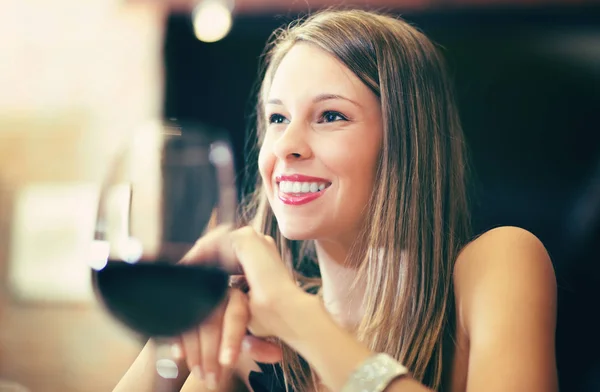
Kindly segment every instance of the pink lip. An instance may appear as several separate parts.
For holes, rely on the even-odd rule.
[[[284,204],[296,206],[306,204],[322,196],[328,188],[331,182],[325,179],[317,177],[307,176],[299,174],[295,174],[291,175],[280,175],[275,177],[277,185],[282,181],[308,182],[321,183],[327,184],[327,187],[321,191],[313,193],[303,194],[291,194],[278,191],[278,197]]]

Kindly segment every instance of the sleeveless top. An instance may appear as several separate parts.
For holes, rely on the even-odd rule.
[[[268,364],[257,363],[261,370],[261,372],[250,372],[249,381],[253,392],[286,392],[284,381],[282,368],[278,364],[274,365]]]

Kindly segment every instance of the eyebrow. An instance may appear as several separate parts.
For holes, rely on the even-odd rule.
[[[350,102],[356,106],[361,107],[361,105],[355,101],[341,95],[328,93],[320,94],[313,98],[312,102],[317,103],[329,100],[344,100]],[[275,98],[267,100],[267,104],[283,105],[282,100]]]

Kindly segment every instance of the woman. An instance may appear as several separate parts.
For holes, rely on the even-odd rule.
[[[551,261],[541,242],[529,232],[515,227],[499,227],[471,240],[468,227],[463,138],[446,71],[436,47],[420,32],[401,20],[364,11],[326,11],[277,33],[268,48],[267,65],[258,100],[259,177],[247,227],[233,231],[221,228],[202,238],[183,262],[200,263],[216,255],[232,268],[241,264],[249,289],[248,295],[232,289],[230,299],[207,323],[186,334],[177,348],[196,377],[190,377],[183,390],[213,390],[235,371],[254,390],[293,391],[425,391],[429,389],[457,391],[557,391],[554,345],[556,286]],[[317,296],[307,293],[308,280],[293,272],[312,259],[318,263],[322,282]],[[141,366],[144,353],[120,384],[124,390],[133,390],[135,375],[149,370]],[[279,362],[281,355],[277,345],[256,336],[275,338],[282,343],[283,359],[275,368],[261,362]],[[375,367],[384,371],[369,378],[363,376]],[[279,373],[285,374],[285,383],[276,386]],[[248,327],[255,337],[243,337]]]

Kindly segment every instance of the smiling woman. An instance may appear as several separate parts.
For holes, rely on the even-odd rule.
[[[185,334],[179,347],[195,377],[189,377],[184,390],[214,389],[234,371],[255,391],[386,391],[390,392],[438,390],[463,391],[554,391],[557,387],[554,348],[556,286],[552,266],[545,248],[533,234],[515,227],[500,227],[472,238],[466,194],[465,149],[461,127],[444,63],[435,45],[422,33],[402,20],[366,11],[323,11],[277,32],[267,48],[265,72],[257,102],[257,136],[259,177],[242,219],[248,226],[233,231],[222,227],[204,236],[184,259],[186,263],[208,262],[217,251],[223,264],[231,268],[242,266],[249,291],[232,289],[230,298],[206,324]],[[307,260],[317,262],[320,272],[319,295],[308,294],[309,280],[300,274],[300,263]],[[123,390],[132,390],[137,372],[122,379]]]
[[[268,57],[268,64],[259,97],[258,119],[260,183],[257,187],[257,216],[265,219],[258,229],[275,238],[283,255],[291,254],[289,265],[305,258],[305,254],[315,254],[323,278],[322,293],[330,313],[335,314],[338,323],[352,330],[375,351],[401,357],[417,378],[436,388],[440,385],[444,341],[450,332],[439,327],[452,319],[451,271],[459,249],[468,242],[468,231],[462,135],[442,60],[433,44],[424,35],[401,20],[362,11],[319,13],[303,23],[277,34]],[[332,184],[321,197],[301,208],[281,203],[281,192],[273,178],[282,173],[310,175],[326,178]],[[288,379],[309,379],[289,352]],[[363,295],[360,301],[350,296],[352,288]],[[337,266],[354,269],[354,274],[342,273]],[[430,287],[422,293],[419,287]]]

